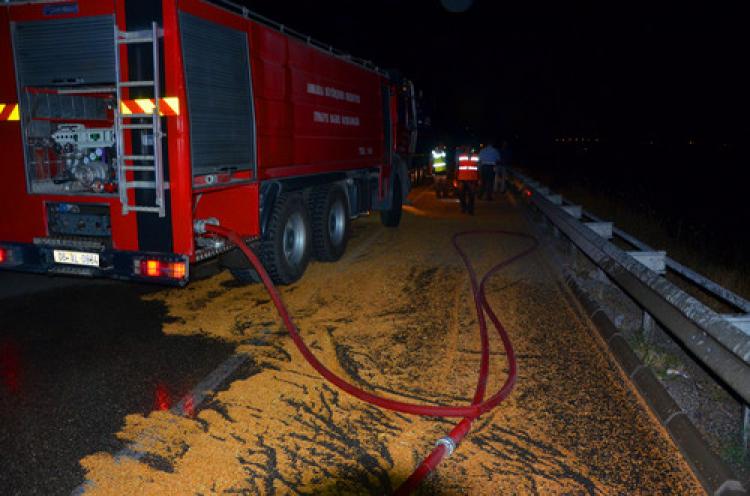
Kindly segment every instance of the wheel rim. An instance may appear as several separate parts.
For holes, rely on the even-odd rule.
[[[331,206],[329,213],[328,226],[329,238],[332,245],[336,246],[340,245],[345,236],[346,215],[344,207],[340,199]]]
[[[283,247],[284,255],[288,263],[294,266],[299,265],[304,255],[307,242],[307,233],[302,215],[297,211],[288,218],[284,228],[283,241]]]

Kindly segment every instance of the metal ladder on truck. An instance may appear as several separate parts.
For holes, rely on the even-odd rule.
[[[159,40],[164,34],[155,21],[150,30],[123,32],[115,24],[116,103],[114,113],[116,142],[118,186],[123,216],[132,211],[158,213],[159,217],[165,217],[165,192],[169,187],[169,183],[164,181],[164,168],[162,150],[162,140],[164,136],[161,127],[160,107],[159,54]],[[153,47],[153,80],[131,81],[122,81],[120,71],[120,46],[136,43],[151,43]],[[121,107],[123,88],[151,88],[154,105],[151,113],[123,113]],[[153,154],[129,155],[125,153],[124,139],[125,131],[137,130],[143,145],[150,131],[153,142]],[[154,205],[139,204],[136,195],[133,203],[129,203],[129,191],[144,190],[154,190]],[[130,171],[151,173],[154,180],[127,180]]]

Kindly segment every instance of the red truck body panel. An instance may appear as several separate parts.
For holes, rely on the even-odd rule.
[[[370,167],[380,165],[383,160],[382,116],[380,96],[383,77],[330,56],[256,23],[251,23],[251,57],[258,125],[258,158],[260,179],[287,177],[329,170]]]

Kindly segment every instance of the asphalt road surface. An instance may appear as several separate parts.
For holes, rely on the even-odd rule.
[[[0,494],[68,494],[86,479],[86,494],[386,494],[396,488],[456,420],[414,417],[374,408],[336,389],[320,378],[293,347],[261,285],[238,286],[226,272],[177,290],[118,283],[66,285],[0,299]],[[481,418],[461,445],[423,485],[422,494],[703,494],[681,455],[624,378],[560,283],[560,275],[540,251],[492,277],[487,296],[511,334],[519,360],[518,385],[508,400]],[[305,339],[324,363],[356,384],[388,397],[426,403],[468,403],[473,393],[479,361],[479,343],[467,276],[450,245],[451,234],[464,229],[491,228],[531,231],[518,207],[507,198],[477,204],[476,216],[462,216],[455,200],[437,200],[429,189],[414,190],[399,229],[382,228],[376,215],[353,222],[353,236],[342,260],[332,264],[312,263],[302,280],[281,291]],[[182,417],[166,410],[233,353],[245,353],[249,359],[202,405]],[[524,248],[525,240],[488,235],[465,243],[479,270]],[[507,374],[501,344],[493,338],[491,393]]]

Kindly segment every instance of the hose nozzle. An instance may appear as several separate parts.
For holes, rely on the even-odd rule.
[[[449,436],[441,438],[436,441],[436,446],[441,446],[441,445],[445,447],[446,451],[445,457],[449,457],[456,449],[456,442]]]

